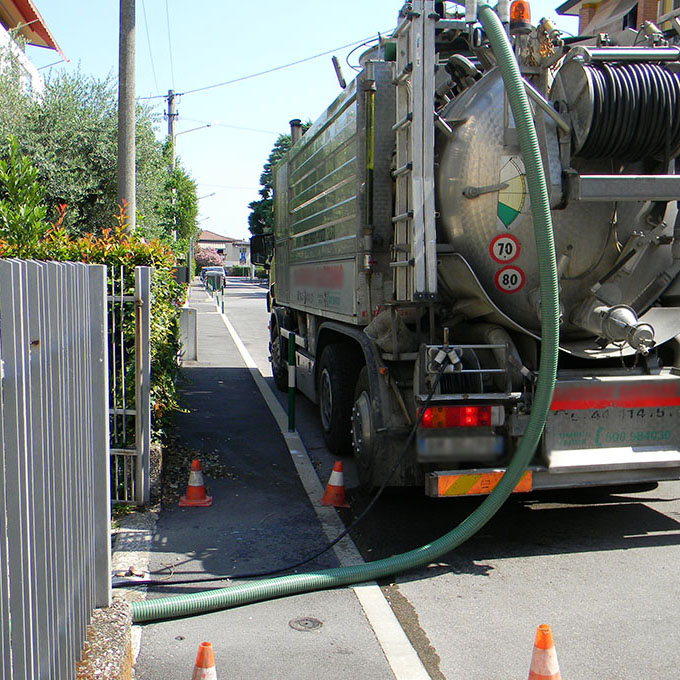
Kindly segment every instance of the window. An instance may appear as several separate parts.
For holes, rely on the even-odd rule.
[[[622,25],[622,29],[632,28],[637,30],[637,18],[638,6],[636,3],[628,13],[624,15]]]

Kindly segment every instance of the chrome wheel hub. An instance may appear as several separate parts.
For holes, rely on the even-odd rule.
[[[328,369],[324,369],[320,376],[319,387],[320,413],[323,427],[327,432],[331,425],[331,421],[333,406],[331,379]]]
[[[351,418],[351,426],[352,444],[355,454],[365,455],[370,452],[373,446],[373,437],[372,420],[370,398],[366,391],[362,391],[353,406]]]

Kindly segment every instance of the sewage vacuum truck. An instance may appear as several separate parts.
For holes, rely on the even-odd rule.
[[[318,405],[326,443],[335,454],[354,453],[361,482],[368,487],[420,485],[432,496],[486,493],[494,486],[514,452],[531,412],[541,338],[538,266],[524,162],[498,66],[482,29],[446,3],[419,1],[404,5],[393,34],[362,55],[360,73],[304,134],[293,120],[292,146],[274,172],[274,228],[269,297],[272,370],[278,387],[287,388],[291,355],[297,388]],[[680,188],[675,159],[680,152],[680,53],[672,35],[646,23],[641,30],[566,40],[548,19],[532,27],[523,0],[505,18],[532,107],[552,213],[560,299],[560,354],[554,395],[539,448],[516,491],[636,483],[680,478],[680,228],[677,204]]]

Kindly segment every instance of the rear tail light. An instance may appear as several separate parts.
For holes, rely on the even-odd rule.
[[[442,406],[428,407],[424,410],[420,424],[420,428],[448,428],[494,426],[504,424],[504,407],[499,405],[467,405],[465,406]]]

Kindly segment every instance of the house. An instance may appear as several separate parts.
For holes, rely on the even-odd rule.
[[[556,10],[559,15],[579,16],[579,34],[585,36],[601,33],[615,33],[630,28],[636,30],[646,21],[656,22],[659,15],[659,8],[662,7],[661,14],[672,9],[677,0],[622,0],[568,0],[561,5]]]
[[[244,266],[250,267],[250,244],[248,240],[241,240],[223,236],[213,232],[204,230],[200,235],[196,245],[202,248],[213,248],[223,257],[224,265],[226,268]]]
[[[40,73],[27,57],[21,45],[26,44],[54,50],[65,60],[64,56],[37,9],[31,0],[0,0],[0,50],[9,53],[9,58],[14,66],[18,69],[20,80],[27,94],[39,95],[44,90],[44,81]]]

